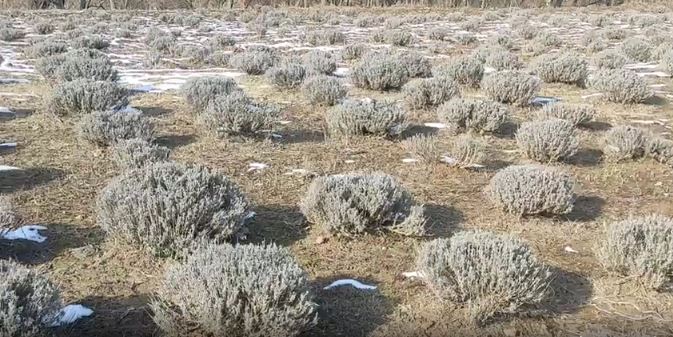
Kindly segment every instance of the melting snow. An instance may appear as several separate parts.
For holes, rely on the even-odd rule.
[[[373,290],[377,289],[377,287],[372,285],[367,285],[353,279],[342,279],[333,282],[329,285],[323,288],[324,289],[326,290],[341,286],[348,285],[358,289],[369,290]]]

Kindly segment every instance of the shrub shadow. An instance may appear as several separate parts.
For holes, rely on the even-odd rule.
[[[518,130],[519,126],[519,124],[513,121],[505,121],[507,122],[503,123],[497,131],[493,133],[493,136],[503,139],[514,139],[515,135]]]
[[[349,285],[345,285],[325,290],[323,288],[340,279],[355,279],[362,283],[369,285],[378,285],[378,281],[367,278],[356,277],[352,275],[336,275],[317,279],[313,282],[317,296],[316,300],[319,305],[319,325],[299,336],[305,337],[332,336],[344,336],[355,337],[366,336],[388,320],[387,316],[392,314],[394,308],[397,303],[384,295],[378,289],[374,290],[357,289]]]
[[[658,95],[654,95],[643,101],[643,104],[659,106],[660,107],[666,106],[669,102],[664,98]]]
[[[280,143],[287,144],[310,143],[320,143],[325,141],[326,137],[325,133],[321,131],[309,130],[305,130],[295,130],[279,132],[276,133],[281,135]]]
[[[578,126],[579,128],[588,130],[593,131],[606,131],[612,128],[612,125],[605,122],[594,121],[586,123],[585,123]]]
[[[55,336],[60,337],[83,336],[112,337],[126,336],[143,337],[149,337],[156,336],[157,328],[152,319],[148,305],[150,301],[149,296],[142,294],[125,297],[113,297],[91,296],[74,302],[90,308],[95,312],[92,316],[83,318],[70,325],[55,329]]]
[[[599,217],[605,204],[605,200],[603,198],[596,196],[578,196],[574,206],[572,212],[561,216],[563,218],[570,221],[576,221],[581,222],[592,221]]]
[[[575,155],[568,159],[568,163],[574,165],[585,167],[594,166],[600,164],[602,161],[603,153],[601,150],[589,148],[581,148]]]
[[[252,243],[274,242],[283,246],[287,246],[306,237],[307,231],[304,225],[305,220],[303,215],[296,206],[282,205],[267,205],[254,208],[256,215],[248,224],[249,234],[247,240]]]
[[[422,135],[429,136],[436,135],[440,132],[438,128],[429,127],[424,125],[415,124],[410,126],[406,130],[405,129],[399,137],[403,140],[412,137],[416,135]]]
[[[547,299],[542,304],[546,311],[552,314],[570,314],[578,311],[584,306],[590,302],[593,295],[593,287],[590,279],[580,274],[571,271],[567,271],[556,267],[551,267],[550,270],[554,278],[553,279],[550,286],[550,294]]]
[[[42,185],[61,178],[65,176],[65,172],[61,170],[52,168],[22,168],[19,170],[12,170],[0,171],[0,193],[9,193],[20,190],[27,190],[37,186]]]
[[[99,227],[85,228],[70,226],[63,224],[44,224],[47,230],[40,230],[40,234],[47,237],[46,241],[41,243],[25,240],[8,240],[0,239],[0,259],[12,259],[27,265],[39,265],[50,261],[65,252],[75,248],[83,247],[89,245],[93,247],[97,246],[104,240],[104,234]]]
[[[194,143],[196,139],[195,135],[189,134],[191,135],[168,135],[157,137],[154,142],[159,145],[164,146],[170,149],[174,149],[188,145]]]
[[[425,205],[425,215],[427,220],[428,234],[433,237],[448,237],[455,231],[458,229],[458,225],[464,221],[464,216],[462,212],[454,207],[430,203]]]
[[[173,110],[172,109],[168,109],[161,107],[144,107],[140,106],[142,107],[137,107],[135,108],[141,111],[142,111],[145,116],[153,117],[157,117],[167,115],[173,112]]]

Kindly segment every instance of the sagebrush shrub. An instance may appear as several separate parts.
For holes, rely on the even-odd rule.
[[[68,82],[59,83],[55,86],[51,96],[48,98],[47,107],[48,111],[60,115],[87,113],[95,111],[115,110],[128,105],[128,90],[119,86],[117,83],[108,81],[95,81],[83,79],[79,79]]]
[[[540,114],[542,117],[555,118],[566,120],[576,126],[588,123],[592,120],[596,114],[596,110],[593,106],[585,104],[555,103],[546,105],[540,110]]]
[[[448,239],[442,238],[425,243],[420,250],[416,263],[423,280],[440,299],[467,304],[470,317],[481,324],[497,314],[513,314],[523,306],[537,304],[546,299],[549,293],[552,276],[549,270],[534,254],[527,244],[512,236],[480,231],[457,233]]]
[[[199,113],[203,112],[210,102],[216,97],[228,95],[242,90],[233,79],[225,76],[209,76],[207,77],[203,77],[191,78],[181,86],[180,90],[182,95],[190,106],[195,110],[194,113]]]
[[[407,83],[403,88],[404,100],[407,105],[414,109],[421,109],[439,105],[447,101],[452,98],[460,95],[460,91],[456,82],[454,82],[451,78],[443,77],[434,77],[436,78],[421,79]]]
[[[367,49],[366,45],[360,44],[349,44],[342,50],[341,55],[342,59],[345,60],[353,60],[358,59],[363,55],[364,55]]]
[[[77,38],[73,40],[73,46],[77,48],[84,48],[101,50],[102,49],[106,49],[111,44],[106,39],[99,35],[85,35]]]
[[[394,46],[406,46],[410,44],[413,40],[413,34],[406,30],[392,30],[385,33],[385,41],[390,44]]]
[[[582,57],[575,53],[568,52],[563,53],[543,55],[534,62],[533,67],[536,74],[544,81],[550,83],[558,82],[559,83],[574,84],[580,86],[584,86],[588,74],[587,63]]]
[[[337,67],[335,59],[331,53],[319,50],[313,50],[303,55],[303,59],[304,65],[309,73],[314,74],[323,74],[330,75],[335,71]]]
[[[306,34],[305,39],[307,43],[314,46],[325,45],[329,45],[340,44],[345,42],[346,38],[344,33],[337,30],[329,29],[327,30],[313,30]]]
[[[460,135],[454,139],[449,150],[448,155],[452,161],[448,164],[459,167],[468,167],[480,164],[484,158],[485,154],[485,145],[476,138],[469,135]]]
[[[346,99],[329,110],[326,115],[326,122],[329,133],[334,136],[372,135],[385,136],[396,136],[402,133],[407,127],[407,114],[397,104],[389,102],[380,102],[372,99],[362,100]]]
[[[401,63],[406,69],[408,73],[410,78],[424,78],[432,76],[432,67],[429,59],[421,54],[414,52],[400,52],[393,56],[396,60],[396,61]],[[365,55],[365,57],[369,57],[369,55]]]
[[[0,323],[0,336],[7,337],[24,337],[47,336],[49,331],[48,325],[56,319],[62,304],[60,293],[59,289],[45,277],[37,272],[12,261],[0,260]]]
[[[650,157],[661,163],[673,168],[673,141],[659,137],[653,136],[649,136],[646,147],[646,154]]]
[[[25,36],[25,32],[21,30],[12,28],[3,28],[1,29],[0,30],[0,40],[7,42],[10,42],[15,41],[21,39]]]
[[[566,214],[572,211],[575,201],[574,187],[575,183],[573,178],[565,172],[555,168],[538,165],[518,165],[508,167],[497,172],[486,189],[486,194],[495,205],[509,213],[519,215],[546,214]]]
[[[274,106],[263,103],[256,102],[251,98],[240,92],[233,92],[229,95],[223,96],[218,96],[213,99],[203,113],[198,116],[198,121],[202,125],[212,134],[223,139],[230,136],[252,136],[260,130],[271,129],[278,118],[280,113],[279,109]]]
[[[31,58],[38,58],[51,56],[67,52],[68,48],[67,44],[65,42],[57,40],[52,41],[50,40],[46,40],[35,43],[24,49],[24,55]]]
[[[334,105],[341,99],[346,96],[347,92],[346,88],[339,79],[325,75],[317,75],[309,77],[305,80],[301,88],[301,91],[305,98],[312,104],[324,104],[330,106]]]
[[[131,111],[98,111],[82,116],[77,125],[79,136],[84,140],[100,146],[107,146],[112,145],[118,141],[135,138],[139,138],[145,140],[151,140],[154,135],[154,128],[152,123],[141,112]]]
[[[607,157],[615,161],[636,159],[642,157],[645,153],[648,140],[648,135],[642,129],[630,126],[621,125],[612,128],[606,133],[604,143],[604,152]]]
[[[634,276],[639,278],[648,286],[657,290],[664,290],[670,287],[671,278],[673,274],[673,219],[662,215],[654,214],[649,216],[633,217],[622,221],[614,222],[607,226],[606,237],[598,247],[598,256],[602,264],[608,269],[627,276]]]
[[[263,74],[277,62],[278,62],[278,58],[274,52],[269,50],[250,50],[233,54],[230,59],[229,62],[232,66],[245,72],[250,75],[259,75]]]
[[[671,50],[663,55],[660,59],[660,64],[662,65],[664,69],[670,73],[673,73],[673,48],[671,48]]]
[[[140,168],[155,163],[167,161],[170,151],[168,148],[151,143],[144,139],[138,138],[131,138],[133,139],[120,140],[115,143],[112,150],[112,159],[120,169],[131,169]]]
[[[494,100],[503,103],[510,103],[520,105],[526,105],[533,99],[540,89],[541,81],[537,77],[529,75],[524,72],[518,71],[500,71],[486,76],[482,82],[481,87],[488,96]]]
[[[648,62],[651,58],[652,48],[651,44],[647,41],[641,38],[636,37],[632,37],[625,40],[621,43],[620,49],[627,57],[634,61],[643,62]]]
[[[381,90],[400,89],[409,79],[410,75],[407,68],[396,55],[389,52],[370,52],[361,59],[359,63],[354,66],[351,73],[353,84],[357,87],[375,90]]]
[[[509,112],[507,107],[502,104],[488,100],[468,98],[456,98],[444,103],[437,108],[437,115],[439,120],[447,125],[452,131],[457,132],[473,131],[476,132],[494,132],[498,130],[503,123],[507,121]]]
[[[429,33],[428,34],[428,38],[431,40],[443,41],[450,33],[450,30],[444,27],[436,27],[432,29],[431,29]]]
[[[172,337],[184,336],[196,332],[203,335],[241,337],[295,336],[317,324],[317,307],[306,274],[288,249],[274,245],[210,245],[201,246],[182,263],[169,267],[165,274],[156,298],[151,303],[154,321],[163,332]]]
[[[416,205],[411,194],[392,176],[378,172],[372,173],[351,173],[327,176],[316,178],[311,184],[299,205],[302,212],[309,222],[320,226],[327,232],[339,235],[349,236],[356,235],[371,231],[388,230],[405,235],[425,235],[425,222],[423,206]]]
[[[527,122],[523,123],[517,132],[516,137],[517,145],[526,157],[544,163],[564,160],[572,156],[577,152],[579,143],[573,124],[571,122],[561,119],[548,119],[546,120]]]
[[[441,151],[438,142],[438,137],[434,135],[417,134],[404,140],[402,143],[404,149],[416,159],[428,163],[437,162],[440,158]]]
[[[52,83],[57,83],[63,81],[70,81],[76,79],[105,80],[116,81],[118,77],[117,71],[113,67],[108,57],[101,52],[93,49],[77,49],[64,53],[56,54],[38,59],[36,65],[36,70],[49,81]]]
[[[610,40],[616,41],[620,40],[624,40],[627,36],[628,34],[626,30],[619,28],[609,28],[602,31],[604,37]]]
[[[488,53],[485,57],[485,64],[499,71],[502,70],[514,70],[521,69],[524,65],[519,56],[504,49],[497,48]]]
[[[478,87],[484,75],[484,68],[483,64],[473,57],[465,56],[467,57],[462,57],[451,59],[448,63],[442,64],[435,68],[432,71],[435,76],[447,77],[454,80],[460,84],[472,87]]]
[[[626,104],[640,103],[653,96],[653,92],[648,86],[645,80],[644,80],[633,71],[620,69],[612,70],[600,70],[594,73],[589,83],[591,87],[601,92],[604,99],[611,102]]]
[[[126,171],[109,183],[98,196],[96,206],[97,222],[110,237],[115,237],[148,251],[157,256],[182,256],[202,240],[217,243],[227,241],[239,233],[245,226],[244,221],[249,211],[249,203],[239,189],[228,177],[200,166],[188,166],[171,162],[152,164],[136,170]]]
[[[607,49],[598,53],[593,57],[592,62],[597,68],[602,69],[621,69],[627,62],[627,58],[620,52],[614,49]]]
[[[673,49],[673,41],[666,41],[668,42],[663,42],[656,47],[652,52],[652,60],[658,61],[662,61],[662,59],[666,54],[670,54]]]
[[[45,35],[50,34],[55,31],[55,27],[51,22],[47,21],[42,21],[37,23],[34,27],[35,32],[38,34]]]
[[[306,68],[301,64],[290,61],[284,61],[270,68],[266,71],[265,76],[276,86],[284,88],[295,88],[301,85],[307,73]]]
[[[14,208],[12,200],[8,197],[0,197],[0,234],[2,234],[4,229],[5,230],[16,227],[21,222],[21,218]]]

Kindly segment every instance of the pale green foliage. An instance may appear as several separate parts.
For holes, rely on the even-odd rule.
[[[340,80],[336,78],[324,75],[318,75],[309,77],[305,80],[302,86],[301,91],[305,98],[312,104],[324,104],[330,106],[335,104],[347,94],[347,90]]]
[[[139,138],[145,140],[151,140],[154,135],[154,126],[141,112],[109,111],[98,111],[82,116],[77,125],[77,129],[80,137],[84,140],[100,146],[107,146],[112,145],[118,141],[134,138]]]
[[[451,78],[460,84],[472,87],[478,87],[484,75],[484,68],[483,64],[473,57],[466,56],[466,57],[453,58],[447,63],[440,65],[433,70],[433,74],[438,77]]]
[[[592,120],[596,114],[596,110],[593,106],[585,104],[557,103],[545,105],[540,111],[540,116],[548,118],[556,118],[566,120],[576,126],[588,123]]]
[[[78,79],[68,82],[64,82],[56,85],[50,98],[48,99],[47,106],[48,111],[60,115],[87,113],[95,111],[114,110],[128,105],[128,91],[117,84],[113,82],[105,81],[94,81],[82,79]]]
[[[419,109],[437,106],[456,96],[460,96],[460,91],[456,82],[447,77],[433,77],[435,78],[421,79],[407,83],[403,88],[404,100],[407,105],[414,109]]]
[[[533,99],[540,89],[541,83],[540,79],[520,71],[501,71],[486,76],[482,82],[481,87],[488,96],[494,100],[503,103],[510,103],[520,105],[526,105]]]
[[[450,129],[455,132],[475,131],[476,132],[496,132],[507,119],[509,113],[508,108],[504,105],[493,101],[469,98],[455,98],[445,103],[444,103],[437,108],[437,116],[440,121],[447,124]]]
[[[394,103],[384,102],[380,102],[372,99],[360,100],[346,99],[329,110],[326,115],[326,122],[329,133],[333,136],[348,136],[361,135],[396,136],[403,132],[407,126],[407,114]]]
[[[218,137],[224,138],[232,136],[252,136],[260,130],[271,129],[274,123],[279,117],[280,111],[277,107],[264,103],[256,102],[251,98],[240,92],[232,92],[231,94],[215,97],[210,103],[204,112],[197,116],[200,124],[206,128],[209,132]]]
[[[551,83],[557,82],[561,83],[574,84],[579,86],[583,86],[588,75],[587,62],[576,53],[569,52],[544,55],[538,58],[533,65],[535,72],[543,81]]]
[[[613,161],[628,160],[636,159],[644,156],[648,140],[647,134],[642,130],[638,128],[630,126],[621,125],[612,128],[606,133],[605,138],[604,152],[607,157]]]
[[[144,139],[136,138],[125,140],[121,140],[115,143],[112,153],[112,158],[119,168],[124,169],[131,169],[140,168],[150,164],[167,161],[170,151],[168,148],[153,144]]]
[[[410,75],[407,68],[396,55],[389,52],[370,52],[363,57],[358,64],[353,67],[351,75],[353,84],[357,87],[375,90],[379,90],[400,89],[409,79]]]
[[[646,82],[634,72],[629,70],[616,69],[614,70],[600,70],[594,74],[589,82],[590,86],[599,91],[603,94],[603,98],[608,101],[625,104],[640,103],[654,95]]]
[[[570,122],[562,119],[549,119],[545,120],[528,122],[523,123],[517,132],[516,137],[517,145],[526,157],[544,163],[564,160],[574,155],[578,151],[579,141],[574,129],[574,125]]]
[[[241,92],[240,88],[234,80],[228,77],[222,76],[210,76],[208,77],[201,77],[189,79],[188,81],[181,86],[180,90],[187,103],[193,108],[195,113],[199,113],[203,112],[210,102],[215,98],[219,96],[225,96],[237,92]]]

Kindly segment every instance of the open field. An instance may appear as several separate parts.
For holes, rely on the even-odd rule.
[[[649,290],[637,277],[628,277],[605,270],[596,255],[596,247],[605,241],[607,223],[654,213],[673,217],[673,159],[665,163],[646,157],[617,161],[608,159],[604,139],[610,128],[629,124],[660,138],[672,140],[673,101],[673,11],[667,8],[633,6],[612,8],[464,10],[326,8],[310,9],[270,9],[241,11],[158,12],[48,11],[3,13],[0,24],[26,33],[13,41],[0,41],[0,104],[17,114],[0,120],[0,141],[18,142],[16,151],[0,154],[0,163],[21,169],[0,172],[0,195],[11,197],[25,223],[45,225],[48,240],[40,245],[16,241],[1,247],[0,256],[15,259],[41,272],[60,287],[65,303],[80,303],[92,308],[96,314],[56,331],[58,336],[161,336],[149,306],[168,266],[179,262],[154,256],[126,242],[108,237],[97,223],[96,201],[100,192],[121,171],[112,160],[112,148],[98,146],[81,138],[76,128],[82,114],[57,115],[49,111],[55,85],[36,70],[39,57],[26,51],[39,40],[61,41],[73,50],[83,36],[99,36],[110,45],[102,49],[118,72],[118,83],[131,91],[129,106],[139,110],[156,128],[154,143],[170,148],[171,161],[202,165],[229,176],[251,203],[255,214],[241,243],[276,243],[289,249],[307,274],[319,308],[317,325],[299,336],[673,336],[673,297],[670,292]],[[499,43],[521,61],[520,71],[537,74],[534,65],[540,56],[572,51],[587,61],[588,85],[543,82],[532,104],[508,105],[508,118],[496,132],[475,132],[472,136],[484,145],[485,153],[477,168],[460,168],[440,161],[422,162],[407,151],[403,142],[416,134],[435,135],[438,148],[449,149],[458,136],[447,128],[437,128],[437,107],[410,108],[404,90],[372,90],[354,85],[351,75],[361,60],[341,57],[347,45],[363,44],[364,51],[379,50],[420,54],[436,69],[456,58],[470,55],[484,46],[495,47]],[[553,274],[548,297],[524,311],[482,324],[473,323],[464,304],[438,300],[422,281],[401,275],[416,270],[416,255],[424,242],[472,229],[511,234],[526,242]],[[521,152],[515,134],[522,123],[535,120],[548,100],[592,105],[596,112],[593,120],[576,128],[578,151],[562,161],[546,163],[574,176],[576,197],[572,211],[564,214],[519,216],[496,207],[483,191],[497,172],[508,166],[535,163]],[[358,171],[378,170],[396,177],[425,209],[427,236],[411,237],[388,232],[374,232],[348,238],[331,235],[305,219],[298,205],[314,177]],[[337,65],[331,75],[345,86],[348,98],[368,98],[395,102],[407,113],[409,127],[392,137],[366,135],[343,138],[332,136],[324,117],[333,107],[310,103],[298,88],[280,88],[265,76],[250,75],[229,63],[229,57],[260,45],[271,47],[280,59],[319,50],[332,53]],[[270,130],[261,130],[253,137],[218,138],[207,131],[179,90],[189,79],[221,75],[231,77],[253,100],[276,105],[281,113]],[[629,54],[623,67],[636,73],[654,95],[636,103],[606,102],[606,93],[591,82],[598,70],[594,58],[601,50],[630,51],[623,44],[638,40],[651,51],[639,61]],[[343,277],[378,286],[374,292],[345,287],[324,291],[325,286]],[[461,97],[486,98],[483,88],[460,85]],[[501,71],[496,60],[485,60],[485,78]],[[45,35],[35,32],[37,23],[50,22],[55,28]],[[411,33],[407,42],[388,37],[393,32]],[[321,33],[339,36],[325,43]],[[166,46],[155,43],[158,29]],[[263,169],[251,169],[251,163],[267,164]],[[215,44],[223,36],[232,42]]]

